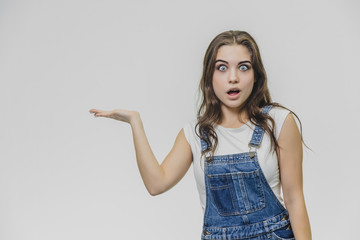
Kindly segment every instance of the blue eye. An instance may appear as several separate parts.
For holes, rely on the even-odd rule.
[[[221,64],[218,68],[218,70],[223,71],[224,71],[228,68],[226,66],[222,65]]]
[[[240,68],[241,71],[245,71],[249,69],[249,67],[245,65],[241,65]]]

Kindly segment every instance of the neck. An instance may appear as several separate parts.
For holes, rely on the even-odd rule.
[[[247,113],[244,109],[234,108],[229,108],[225,106],[223,106],[221,107],[222,115],[220,122],[218,124],[224,127],[229,128],[238,128],[245,124],[249,121]]]

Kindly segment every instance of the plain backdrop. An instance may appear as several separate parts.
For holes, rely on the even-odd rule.
[[[198,87],[205,50],[216,35],[227,30],[244,30],[250,33],[258,43],[269,80],[269,86],[273,99],[296,112],[302,121],[304,141],[313,151],[304,148],[304,191],[314,239],[353,239],[358,235],[359,217],[359,133],[360,101],[359,92],[360,18],[358,1],[301,1],[287,0],[263,1],[223,0],[176,1],[64,0],[0,0],[0,240],[127,239],[148,239],[167,240],[200,239],[203,218],[192,167],[181,181],[166,193],[153,197],[146,190],[137,167],[129,124],[106,118],[94,118],[88,109],[95,108],[109,110],[120,108],[139,111],[151,146],[160,164],[171,148],[176,136],[182,127],[196,116]]]

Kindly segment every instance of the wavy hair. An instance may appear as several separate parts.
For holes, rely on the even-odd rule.
[[[218,144],[218,140],[217,135],[214,129],[215,125],[220,122],[222,115],[221,106],[221,102],[215,94],[213,87],[212,80],[214,72],[217,53],[220,47],[227,45],[240,45],[244,46],[249,50],[251,58],[251,64],[254,70],[254,85],[251,94],[243,104],[239,112],[243,110],[247,112],[250,122],[256,125],[261,126],[270,137],[271,141],[271,148],[274,152],[279,150],[279,146],[275,136],[275,127],[272,129],[269,120],[274,127],[275,125],[274,119],[269,115],[265,115],[261,113],[261,108],[267,105],[271,105],[274,107],[280,107],[288,110],[296,116],[300,124],[301,138],[303,143],[302,130],[302,125],[300,120],[294,112],[278,103],[272,102],[269,90],[267,84],[267,76],[261,58],[259,49],[255,41],[251,35],[244,31],[226,31],[216,36],[211,42],[206,51],[203,63],[203,71],[199,87],[202,97],[201,103],[197,113],[197,117],[198,121],[195,127],[197,136],[206,142],[208,147],[202,154],[213,156]]]

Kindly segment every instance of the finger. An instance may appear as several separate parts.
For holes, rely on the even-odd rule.
[[[101,112],[104,110],[94,109],[90,109],[89,112],[92,113],[96,113]]]
[[[105,116],[107,112],[108,111],[99,110],[95,109],[91,109],[89,112],[94,114],[94,116]]]
[[[94,113],[94,117],[104,117],[113,118],[113,117],[116,112],[116,110],[108,111],[96,109],[90,109],[89,111],[90,113]]]
[[[100,110],[95,109],[91,109],[88,111],[92,114],[93,112],[95,118],[96,117],[102,116],[102,111]]]

